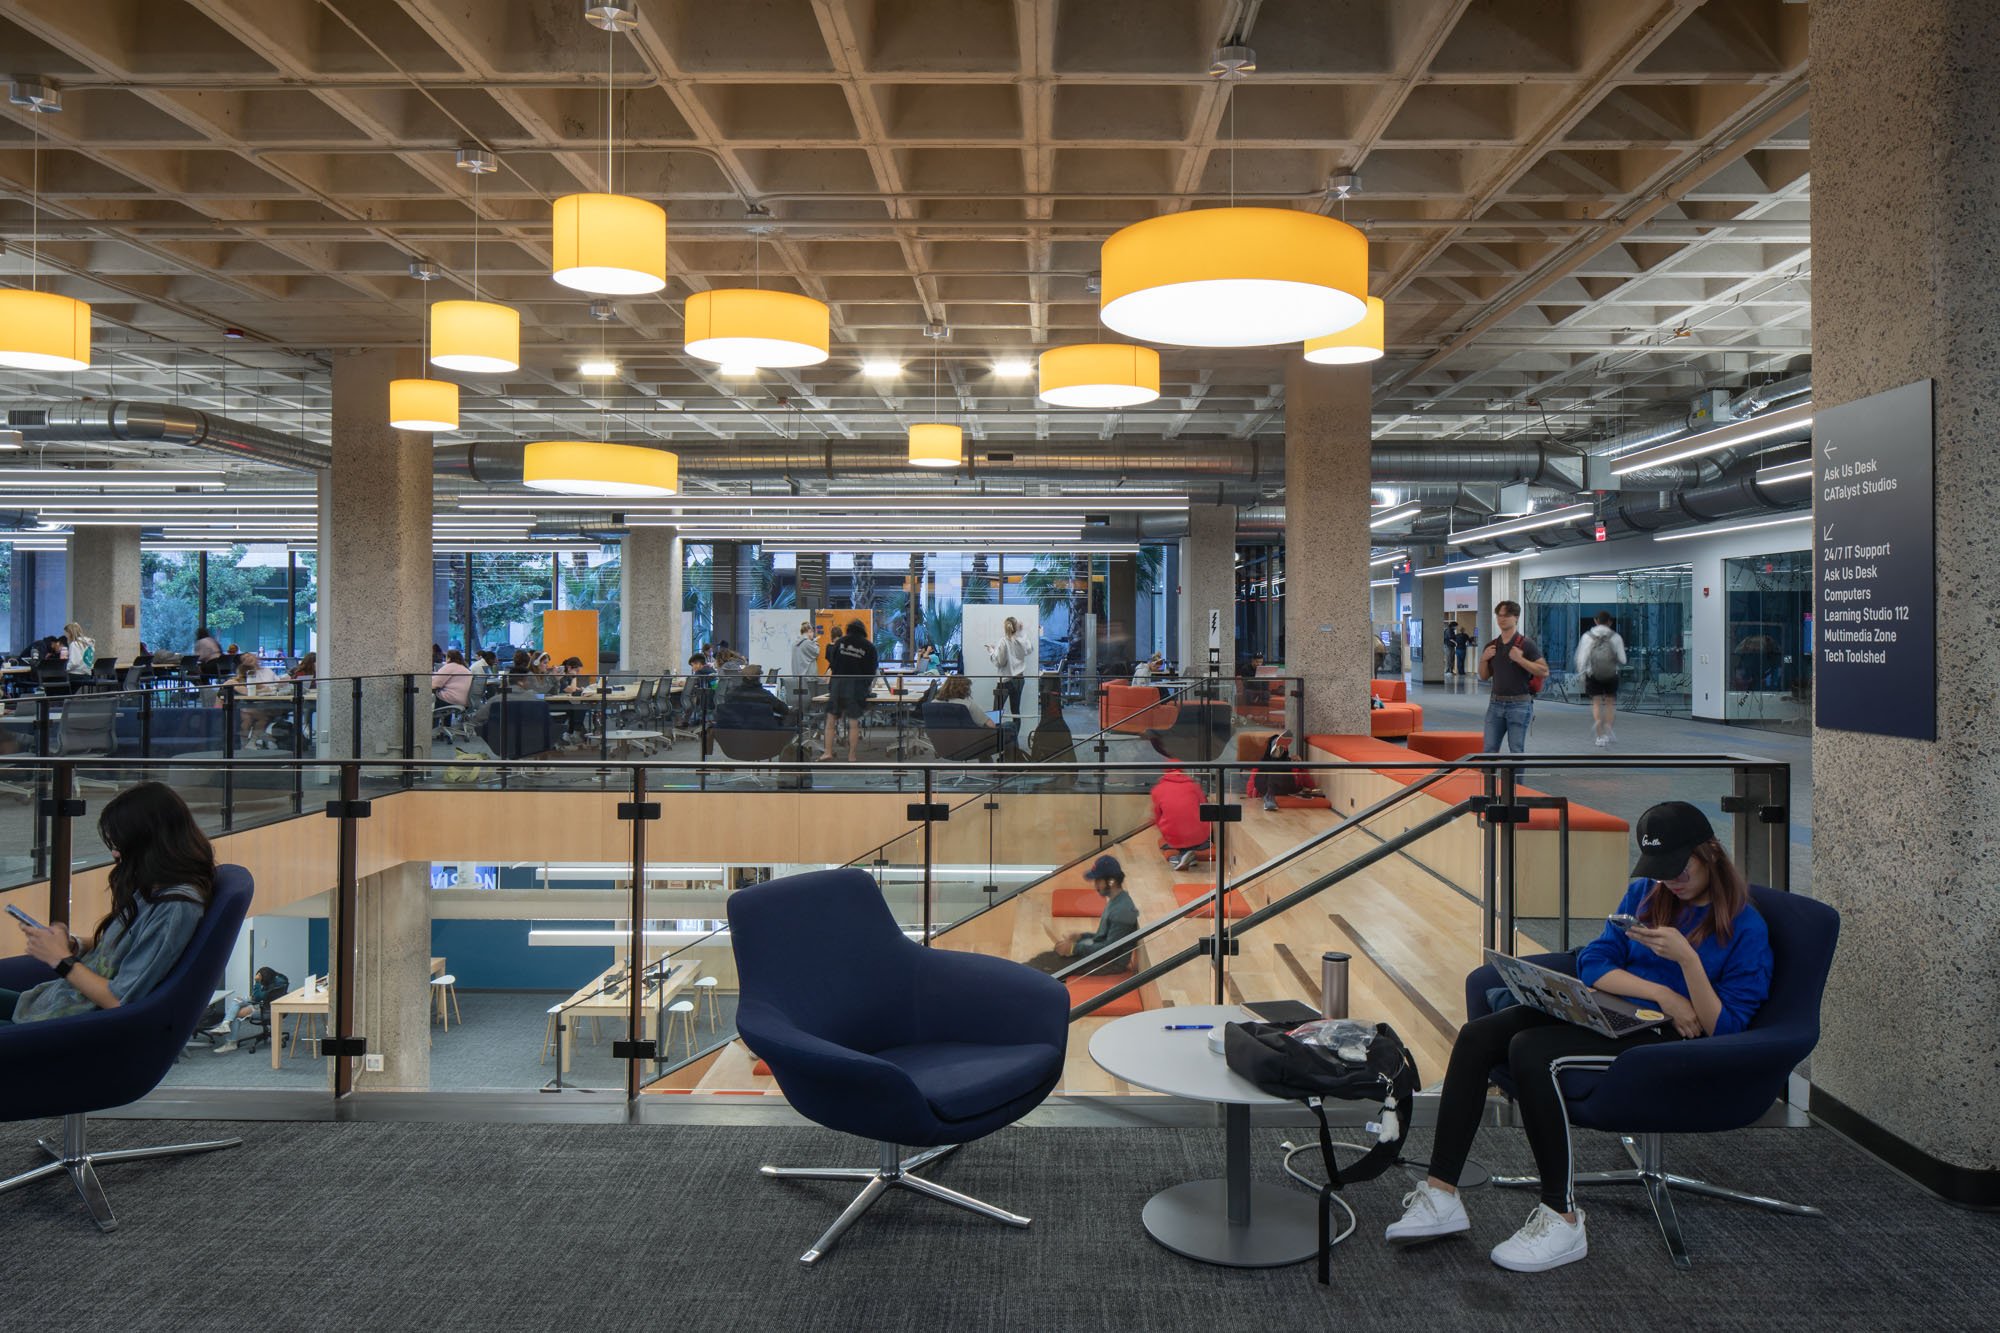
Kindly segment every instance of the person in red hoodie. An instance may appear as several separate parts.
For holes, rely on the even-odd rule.
[[[1153,821],[1160,834],[1162,847],[1174,869],[1185,870],[1193,863],[1197,852],[1209,844],[1211,836],[1210,825],[1201,818],[1199,811],[1204,799],[1202,788],[1179,767],[1169,767],[1150,792]]]

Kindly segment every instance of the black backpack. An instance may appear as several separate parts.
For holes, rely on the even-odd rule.
[[[1321,1154],[1329,1182],[1320,1188],[1318,1281],[1330,1283],[1332,1193],[1348,1183],[1371,1180],[1397,1162],[1404,1132],[1410,1127],[1414,1094],[1422,1083],[1413,1056],[1389,1024],[1376,1024],[1363,1061],[1345,1060],[1328,1048],[1291,1037],[1296,1025],[1264,1023],[1230,1023],[1224,1028],[1224,1052],[1228,1067],[1269,1095],[1303,1101],[1318,1118]],[[1378,1141],[1343,1174],[1336,1161],[1323,1102],[1328,1099],[1379,1102],[1383,1109]]]

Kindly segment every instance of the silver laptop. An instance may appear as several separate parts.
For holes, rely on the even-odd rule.
[[[1577,978],[1487,948],[1484,958],[1493,966],[1514,996],[1522,1003],[1551,1016],[1582,1026],[1616,1039],[1666,1022],[1666,1016],[1657,1009],[1643,1008],[1624,998],[1596,991]]]

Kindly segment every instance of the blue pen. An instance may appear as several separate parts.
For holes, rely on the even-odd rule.
[[[1171,1031],[1213,1030],[1214,1024],[1169,1024],[1164,1026],[1162,1030]]]

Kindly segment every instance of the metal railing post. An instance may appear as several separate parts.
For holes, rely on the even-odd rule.
[[[51,754],[51,740],[50,697],[45,692],[36,701],[35,733],[36,743],[36,756],[47,757]]]
[[[50,924],[69,924],[73,853],[73,814],[81,814],[81,803],[74,798],[74,766],[60,760],[54,767],[51,799],[47,808],[49,821],[48,920]]]
[[[350,761],[340,764],[337,857],[336,904],[329,959],[329,983],[332,988],[332,1024],[335,1037],[343,1043],[354,1037],[356,965],[358,930],[358,821],[356,808],[360,792],[359,762]],[[353,1093],[355,1077],[353,1057],[343,1054],[334,1056],[332,1070],[335,1098],[342,1098]]]
[[[292,685],[293,700],[292,723],[293,795],[293,811],[295,815],[303,813],[303,739],[305,724],[304,682],[294,678]]]
[[[934,771],[927,765],[923,771],[923,797],[926,813],[922,826],[922,843],[923,865],[921,885],[922,902],[921,909],[922,942],[926,948],[931,947],[934,921],[933,908],[934,879],[933,874],[933,821],[930,816],[934,798]],[[989,879],[990,875],[992,829],[989,821]]]
[[[234,773],[233,761],[236,756],[236,743],[239,707],[234,686],[225,684],[222,688],[224,699],[224,738],[223,755],[225,762],[223,780],[222,829],[227,830],[233,829]]]
[[[1482,819],[1481,911],[1483,945],[1488,948],[1497,947],[1496,926],[1496,913],[1498,894],[1498,860],[1496,827],[1491,819]],[[1497,798],[1497,774],[1492,768],[1482,769],[1482,779],[1487,808],[1491,809]]]
[[[1226,957],[1231,941],[1227,928],[1227,867],[1226,844],[1228,819],[1218,819],[1215,823],[1214,843],[1215,851],[1215,897],[1212,916],[1214,952],[1213,1003],[1220,1005],[1226,1002]],[[1219,765],[1214,771],[1215,804],[1219,807],[1225,804],[1227,774]]]
[[[1514,951],[1516,888],[1516,862],[1517,828],[1514,818],[1517,778],[1517,765],[1510,761],[1500,772],[1500,803],[1509,809],[1499,831],[1499,943],[1493,946],[1511,955]]]
[[[418,684],[415,675],[407,673],[403,676],[402,740],[402,758],[412,759],[417,757],[415,739],[415,719]],[[415,780],[414,769],[405,768],[402,772],[402,785],[406,788],[413,787]],[[425,734],[428,739],[429,729],[427,725]]]
[[[1559,841],[1558,889],[1558,951],[1565,952],[1570,951],[1571,925],[1571,831],[1569,801],[1563,798],[1558,805]]]
[[[647,780],[644,765],[632,766],[631,797],[633,803],[632,834],[632,877],[628,980],[628,1034],[634,1042],[642,1040],[644,977],[646,966],[645,943],[645,871],[647,855],[646,827]],[[636,1102],[641,1090],[641,1060],[636,1058],[626,1060],[626,1090],[628,1102]],[[668,1035],[663,1025],[655,1030],[655,1061],[664,1058]]]
[[[141,691],[139,703],[139,752],[142,759],[151,758],[152,696],[151,691]]]
[[[351,717],[351,758],[359,760],[364,757],[362,712],[363,704],[363,682],[361,677],[357,676],[351,679],[352,712]]]

